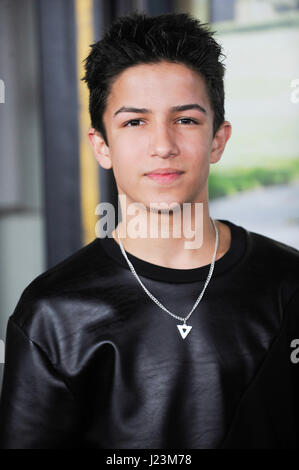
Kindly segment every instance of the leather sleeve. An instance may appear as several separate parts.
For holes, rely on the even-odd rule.
[[[59,373],[53,366],[49,359],[39,346],[34,343],[10,317],[7,328],[6,341],[5,362],[2,391],[0,402],[0,449],[7,449],[70,448],[76,447],[78,443],[80,426],[78,408],[75,400]]]

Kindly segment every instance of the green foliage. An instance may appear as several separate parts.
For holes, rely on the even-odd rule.
[[[215,170],[210,170],[209,183],[209,195],[210,199],[226,196],[234,193],[251,189],[261,186],[266,186],[287,183],[295,179],[299,178],[299,160],[295,159],[285,160],[275,161],[271,167],[262,167],[242,168],[236,167],[231,170],[223,170],[219,171]]]

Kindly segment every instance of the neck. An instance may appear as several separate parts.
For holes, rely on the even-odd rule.
[[[191,209],[188,214],[176,211],[168,213],[155,212],[154,215],[148,210],[138,215],[138,226],[141,230],[136,229],[137,225],[133,223],[133,216],[126,215],[125,219],[117,225],[117,231],[125,251],[149,263],[175,269],[191,269],[207,265],[211,263],[215,248],[216,236],[215,229],[209,214],[208,204],[202,204],[199,213],[195,211],[195,206],[191,205]],[[230,246],[230,230],[228,226],[215,220],[218,230],[219,243],[216,255],[216,260],[223,256]],[[116,229],[112,233],[115,240],[119,245]]]

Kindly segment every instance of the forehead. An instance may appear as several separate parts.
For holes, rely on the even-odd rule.
[[[107,112],[112,112],[116,107],[128,105],[141,105],[152,109],[154,107],[160,108],[197,101],[200,100],[201,104],[209,109],[209,101],[205,81],[201,75],[184,64],[163,61],[158,63],[150,64],[140,64],[130,67],[117,76],[113,83],[107,102]]]

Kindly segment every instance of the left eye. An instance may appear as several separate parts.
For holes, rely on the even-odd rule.
[[[177,121],[185,121],[192,122],[194,124],[198,124],[197,121],[193,120],[195,119],[187,118],[182,118]]]

